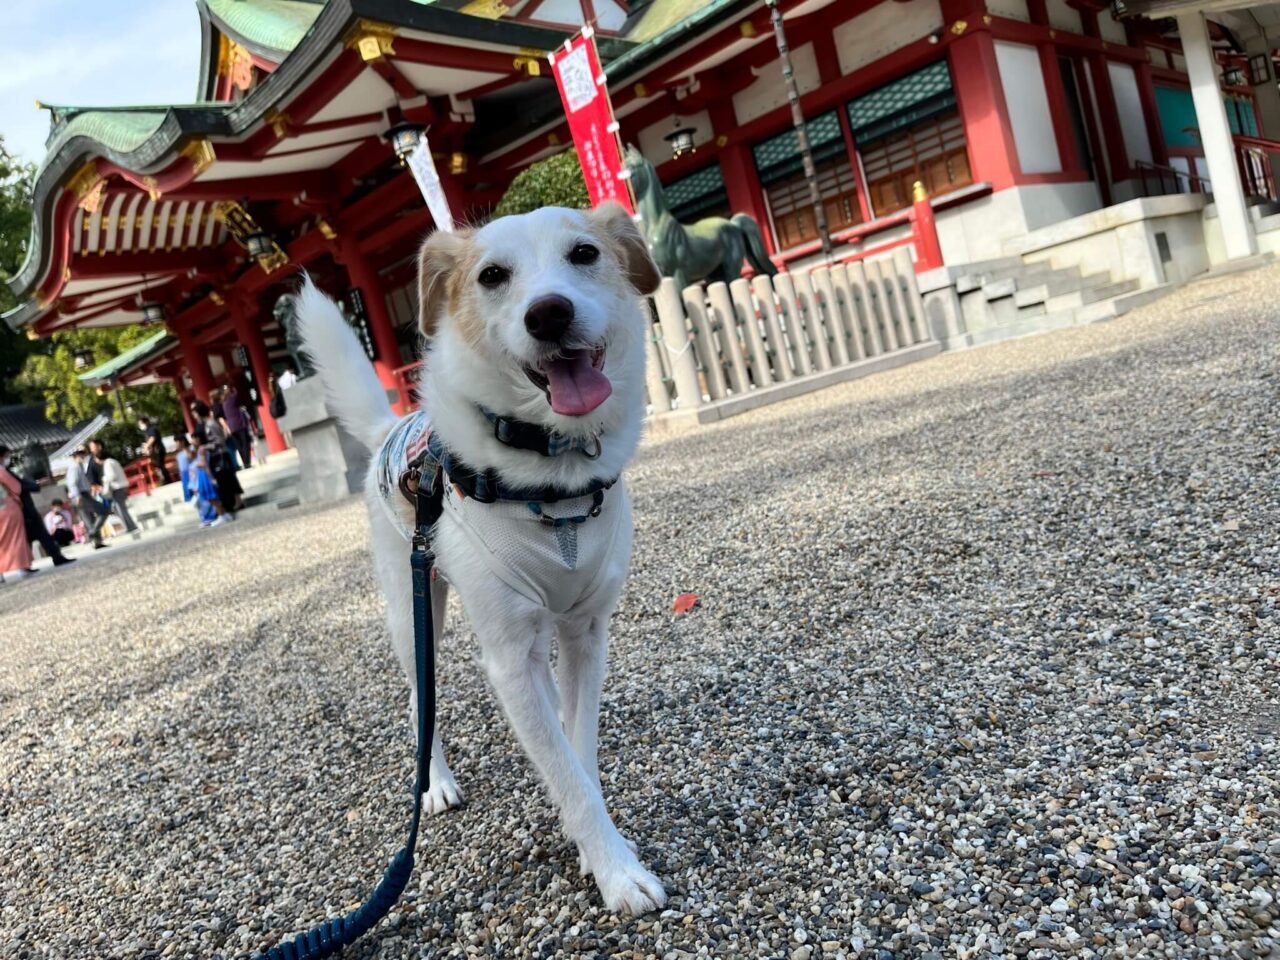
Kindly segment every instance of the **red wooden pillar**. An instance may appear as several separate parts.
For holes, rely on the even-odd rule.
[[[206,351],[202,345],[196,343],[190,332],[177,331],[185,367],[190,377],[195,398],[208,403],[214,387],[214,379]]]
[[[1113,184],[1130,179],[1132,174],[1123,137],[1121,124],[1105,55],[1091,52],[1088,56],[1088,65],[1096,98],[1100,124],[1102,129],[1110,172],[1110,179]]]
[[[760,225],[767,252],[772,255],[776,249],[762,192],[757,179],[750,148],[744,143],[731,143],[719,152],[719,161],[731,211],[747,213]]]
[[[996,191],[1014,186],[1020,169],[1015,142],[1005,100],[992,36],[983,29],[963,34],[948,46],[948,56],[960,113],[964,126],[974,182],[989,182]]]
[[[192,434],[195,429],[195,420],[190,409],[191,402],[194,398],[194,394],[183,388],[180,372],[174,381],[175,390],[177,394],[187,434]]]
[[[360,290],[364,300],[369,325],[377,356],[374,365],[379,378],[385,388],[396,389],[397,385],[394,371],[403,365],[395,332],[377,276],[358,244],[354,236],[344,232],[338,239],[338,256],[347,273],[352,286]]]
[[[263,427],[269,453],[280,453],[288,448],[283,435],[268,409],[271,367],[260,323],[255,315],[255,302],[236,298],[232,306],[232,314],[237,337],[248,353],[253,379],[259,396],[258,411]]]
[[[1066,91],[1058,59],[1058,49],[1052,42],[1038,45],[1038,51],[1060,162],[1061,171],[1068,173],[1077,173],[1084,179],[1085,158],[1080,154],[1072,125]]]
[[[744,212],[757,221],[768,253],[772,255],[776,249],[761,188],[759,184],[750,147],[746,144],[732,139],[738,125],[731,97],[726,96],[712,103],[708,109],[714,135],[730,140],[719,152],[718,158],[731,212]]]

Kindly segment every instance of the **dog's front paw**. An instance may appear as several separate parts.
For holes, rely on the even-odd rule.
[[[659,879],[644,868],[633,854],[606,865],[593,870],[607,910],[624,915],[640,915],[660,908],[666,903],[666,893]]]
[[[422,802],[424,811],[430,815],[441,813],[450,808],[460,806],[463,801],[463,796],[454,778],[450,775],[438,778],[432,775],[430,787],[424,794]]]
[[[585,852],[580,846],[578,849],[580,861],[580,877],[586,877],[592,873],[592,868]],[[625,844],[633,854],[638,852],[638,848],[635,841],[625,837],[621,837]]]

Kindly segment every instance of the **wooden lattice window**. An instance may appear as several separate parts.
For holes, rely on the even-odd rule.
[[[973,183],[966,147],[964,126],[957,112],[953,110],[887,135],[871,144],[858,144],[868,186],[869,200],[876,216],[883,216],[910,205],[913,197],[913,186],[916,181],[922,182],[929,196],[937,196]]]
[[[778,247],[784,249],[819,238],[806,177],[801,172],[769,185],[766,192]],[[861,222],[861,214],[856,191],[856,182],[852,168],[844,155],[816,165],[815,170],[830,233]]]

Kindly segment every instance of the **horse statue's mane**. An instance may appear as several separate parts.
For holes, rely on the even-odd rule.
[[[777,272],[768,256],[759,226],[753,218],[742,212],[729,217],[707,217],[691,225],[680,224],[672,215],[655,168],[634,145],[628,145],[624,155],[649,248],[663,276],[673,277],[679,289],[704,279],[731,281],[741,274],[743,261],[747,261],[758,274],[772,275]]]

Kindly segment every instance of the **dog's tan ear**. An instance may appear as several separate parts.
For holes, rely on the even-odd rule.
[[[420,328],[423,335],[430,339],[435,333],[448,301],[448,279],[457,268],[467,244],[467,232],[450,233],[445,231],[436,231],[423,243],[419,257],[419,306]]]
[[[605,240],[610,244],[622,265],[633,288],[642,295],[653,293],[660,283],[661,275],[649,251],[647,242],[629,213],[618,203],[609,201],[600,205],[591,215]]]

